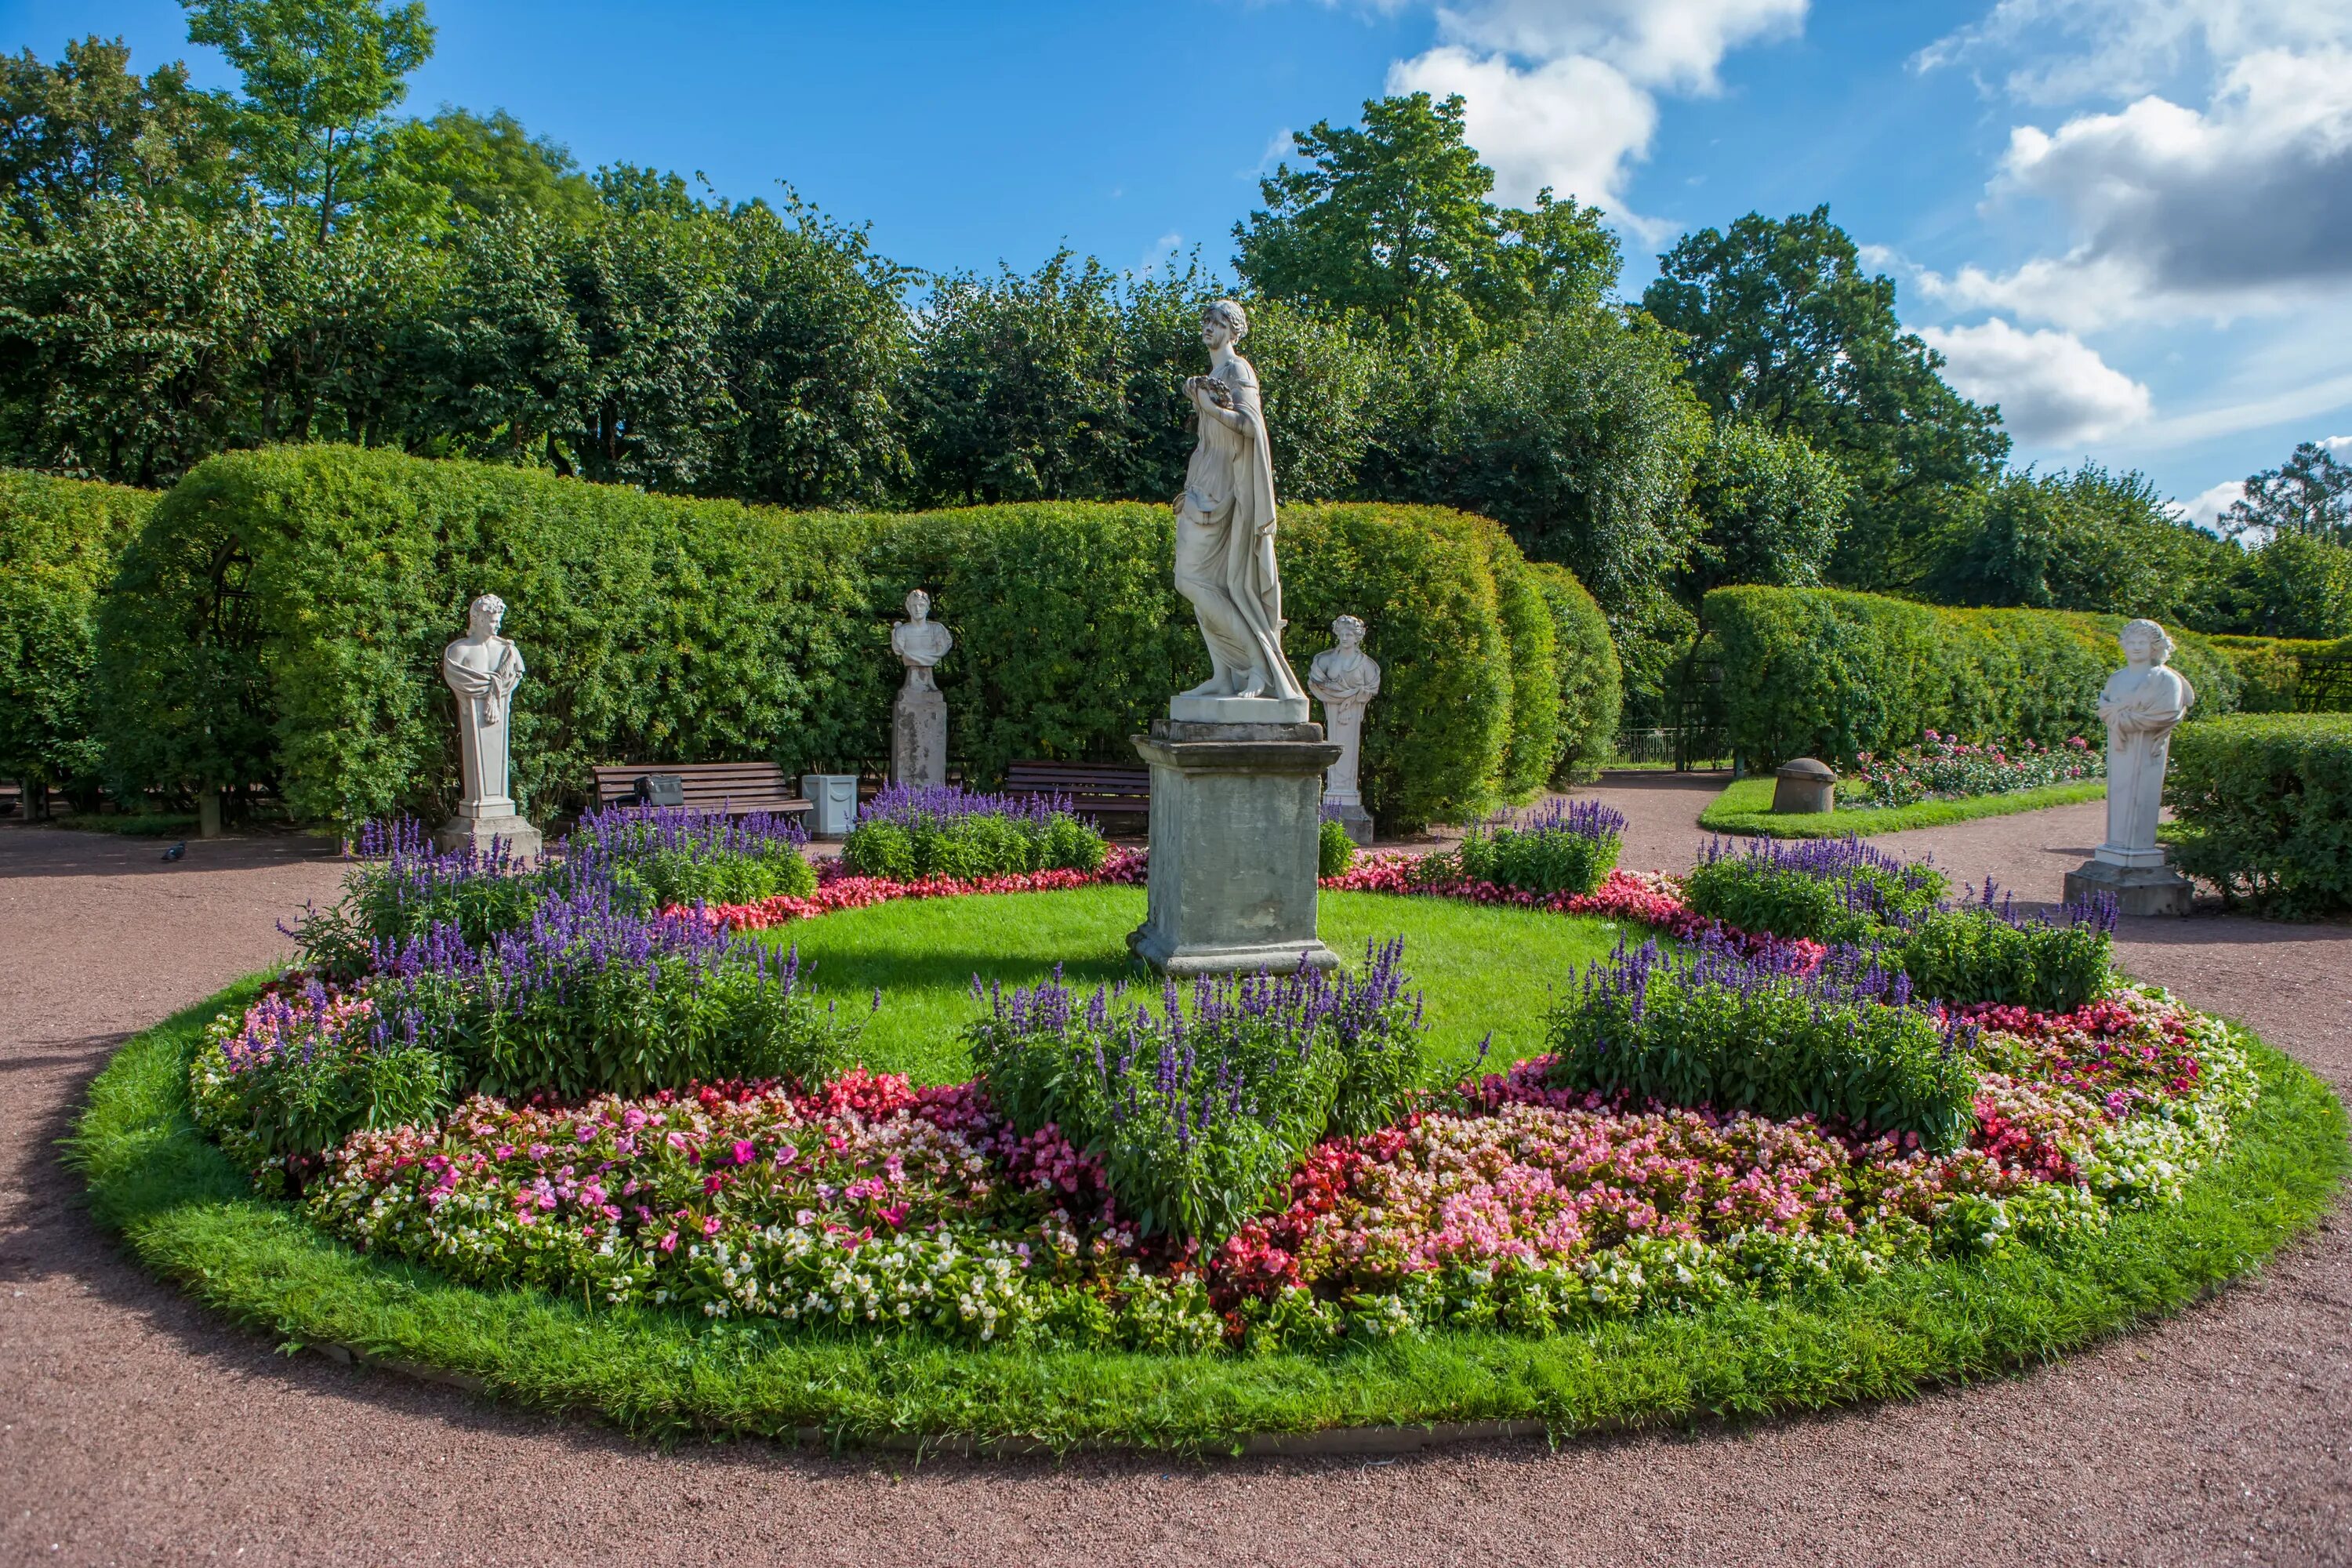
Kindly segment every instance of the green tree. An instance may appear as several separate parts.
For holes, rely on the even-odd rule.
[[[1692,507],[1702,525],[1685,577],[1687,595],[1696,603],[1711,588],[1734,584],[1819,586],[1843,521],[1848,481],[1838,466],[1793,432],[1779,435],[1741,419],[1717,420],[1693,479]]]
[[[1980,504],[1950,531],[1943,556],[1925,583],[1927,592],[1947,603],[1978,606],[2067,609],[2143,616],[2205,630],[2219,626],[2230,583],[2241,567],[2241,552],[2225,541],[2176,520],[2146,477],[2137,471],[2115,472],[2087,462],[2073,472],[2007,474],[1985,489]]]
[[[587,340],[567,284],[568,249],[577,239],[537,213],[526,210],[455,225],[445,245],[445,272],[437,306],[419,320],[407,359],[420,406],[433,412],[410,433],[409,448],[421,454],[536,464],[571,471],[557,435],[571,428],[572,411],[587,402],[591,370]]]
[[[1549,310],[1597,302],[1615,281],[1620,261],[1616,240],[1601,225],[1599,211],[1540,194],[1534,212],[1499,207],[1490,199],[1495,176],[1464,139],[1464,101],[1458,95],[1436,102],[1425,92],[1366,101],[1360,128],[1319,123],[1293,138],[1305,166],[1281,165],[1260,184],[1265,205],[1235,226],[1236,269],[1257,295],[1292,305],[1361,311],[1405,334],[1465,341],[1515,329]]]
[[[2238,630],[2274,637],[2328,639],[2352,636],[2352,551],[2296,530],[2278,532],[2259,548],[2249,552],[2234,584]]]
[[[380,0],[181,0],[188,15],[190,41],[216,47],[242,76],[243,96],[234,105],[231,133],[254,181],[269,201],[306,216],[320,240],[367,192],[394,149],[397,132],[388,114],[406,95],[406,78],[429,58],[435,35],[421,0],[408,0],[387,10]]]
[[[549,138],[531,136],[517,119],[501,109],[483,117],[463,109],[446,106],[430,119],[404,121],[394,128],[369,205],[369,217],[382,229],[437,237],[457,221],[530,211],[561,226],[580,226],[593,217],[601,199],[594,184],[577,166],[567,148]]]
[[[1837,462],[1849,479],[1848,521],[1831,570],[1836,581],[1865,588],[1909,587],[1931,562],[1931,542],[1971,490],[1992,478],[2009,447],[1996,411],[1968,402],[1941,379],[1942,358],[1899,326],[1893,279],[1862,271],[1856,247],[1822,207],[1777,222],[1752,212],[1723,232],[1709,228],[1687,235],[1661,260],[1661,277],[1643,292],[1644,308],[1682,335],[1692,385],[1718,416],[1748,420],[1775,434],[1796,434]]]
[[[2247,477],[2243,496],[2224,512],[2220,521],[2231,534],[2261,533],[2266,535],[2295,533],[2340,546],[2352,546],[2352,467],[2340,462],[2326,447],[2313,442],[2299,443],[2284,465]]]
[[[0,182],[5,182],[7,209],[38,239],[52,221],[72,222],[96,201],[133,196],[153,204],[218,195],[226,151],[208,97],[189,88],[186,68],[176,61],[142,78],[129,70],[130,48],[119,38],[108,42],[93,36],[66,44],[64,58],[54,66],[43,63],[28,49],[16,58],[0,56]]]
[[[1005,268],[992,279],[967,273],[940,279],[915,331],[919,363],[911,393],[912,445],[926,498],[951,502],[1104,499],[1121,495],[1134,461],[1129,401],[1131,365],[1116,277],[1094,258],[1079,261],[1066,248],[1026,277]]]

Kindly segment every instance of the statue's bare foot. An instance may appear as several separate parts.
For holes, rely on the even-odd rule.
[[[1238,687],[1231,695],[1242,698],[1255,698],[1262,695],[1265,683],[1264,676],[1254,668],[1246,675]]]
[[[1213,674],[1210,679],[1181,694],[1183,698],[1213,698],[1229,695],[1224,677]]]

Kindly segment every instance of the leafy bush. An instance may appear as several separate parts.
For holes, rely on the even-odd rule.
[[[1907,975],[1918,994],[1964,1005],[1989,1003],[2016,1005],[2048,1014],[2069,1013],[2105,994],[2112,980],[2112,937],[2116,910],[2111,898],[2062,910],[2059,919],[2017,912],[2009,898],[1994,903],[1995,886],[1988,879],[1972,902],[1958,909],[1933,910],[1918,918],[1880,956]]]
[[[1528,566],[1545,597],[1554,623],[1554,660],[1561,685],[1560,713],[1550,782],[1564,786],[1594,779],[1613,752],[1622,702],[1622,673],[1608,622],[1598,604],[1570,573],[1553,562],[1533,562]]]
[[[1697,668],[1720,669],[1720,707],[1730,745],[1749,765],[1761,768],[1803,754],[1843,763],[1864,752],[1883,752],[1931,729],[1948,733],[2013,736],[2055,745],[2072,734],[2098,732],[2096,694],[2124,657],[2115,636],[2124,618],[2068,612],[1948,609],[1874,595],[1827,590],[1741,586],[1714,590],[1704,602],[1706,639]],[[2199,692],[2195,713],[2200,720],[2236,710],[2240,683],[2232,667],[2207,640],[2174,628],[2176,665]]]
[[[1423,859],[1426,873],[1500,886],[1543,896],[1592,892],[1614,868],[1627,823],[1623,815],[1596,801],[1555,801],[1536,812],[1473,827],[1455,849]]]
[[[154,492],[0,469],[0,774],[93,795],[101,761],[100,749],[92,737],[94,616],[100,595],[114,575],[119,556],[159,499]]]
[[[191,1068],[190,1084],[197,1121],[239,1162],[257,1173],[334,1146],[359,1127],[386,1128],[433,1121],[454,1103],[452,1063],[440,1052],[373,1029],[372,1005],[358,995],[332,994],[313,979],[300,992],[268,991],[233,1025],[225,1019],[212,1029]]]
[[[2242,711],[2252,712],[2340,711],[2352,708],[2352,680],[2305,683],[2305,662],[2352,663],[2352,637],[2331,641],[2223,635],[2210,639],[2216,649],[2231,661],[2242,682]]]
[[[2177,859],[2185,871],[2219,888],[2225,898],[2284,919],[2310,919],[2352,910],[2352,715],[2249,715],[2180,727],[2172,739],[2167,796],[2182,831]]]
[[[583,817],[566,842],[567,868],[574,876],[593,872],[605,876],[615,889],[648,910],[691,903],[751,903],[776,895],[805,896],[815,889],[815,871],[802,851],[807,841],[806,831],[793,818],[758,812],[732,821],[719,813],[616,806]]]
[[[1851,781],[1857,802],[1874,807],[1896,807],[1931,799],[1960,799],[2036,789],[2053,784],[2098,777],[2104,773],[2104,758],[2080,736],[2072,736],[2056,745],[2045,746],[2028,739],[2011,744],[1999,738],[1974,743],[1929,730],[1919,746],[1904,748],[1885,758],[1865,751],[1856,755],[1857,776]]]
[[[311,907],[285,932],[298,940],[305,966],[331,979],[352,982],[370,972],[381,949],[446,925],[466,946],[477,947],[528,921],[546,896],[552,872],[517,859],[500,844],[484,851],[469,845],[450,852],[435,848],[428,830],[411,818],[363,825],[351,845],[358,862],[345,877],[342,899],[326,910]]]
[[[100,732],[110,773],[130,785],[174,793],[233,783],[275,784],[303,819],[349,824],[404,811],[431,817],[457,797],[456,725],[436,664],[474,594],[499,592],[531,668],[514,721],[515,794],[539,815],[580,798],[591,763],[761,758],[832,772],[883,754],[897,668],[887,637],[908,587],[925,584],[960,640],[939,677],[954,712],[950,759],[971,779],[996,778],[1013,759],[1129,755],[1127,741],[1202,672],[1201,641],[1171,583],[1172,520],[1165,505],[1046,503],[882,516],[776,510],[656,496],[527,471],[339,446],[236,452],[202,464],[153,509],[100,615]],[[1286,616],[1301,630],[1358,614],[1389,677],[1367,723],[1362,773],[1370,809],[1399,828],[1491,805],[1504,789],[1515,710],[1539,719],[1542,659],[1517,658],[1498,583],[1517,556],[1495,523],[1443,509],[1358,504],[1286,508],[1281,524]],[[1517,704],[1514,669],[1528,672],[1528,704]],[[1314,646],[1302,635],[1289,650],[1302,666]]]
[[[949,786],[890,786],[860,808],[858,819],[842,847],[841,862],[859,874],[908,881],[939,878],[964,880],[1053,869],[1092,871],[1101,867],[1108,849],[1097,828],[1074,816],[1066,796],[991,795]]]
[[[1671,961],[1651,942],[1588,970],[1580,995],[1559,1003],[1551,1020],[1549,1081],[1559,1087],[1721,1111],[1747,1110],[1779,1121],[1810,1115],[1874,1134],[1915,1133],[1931,1149],[1955,1148],[1972,1124],[1976,1079],[1964,1028],[1912,1002],[1908,980],[1874,965],[1857,974],[1801,976],[1718,943]]]
[[[1741,930],[1831,943],[1866,944],[1888,936],[1901,925],[1930,910],[1947,889],[1946,878],[1927,865],[1902,861],[1855,837],[1791,841],[1754,840],[1741,852],[1722,838],[1711,839],[1686,882],[1685,896],[1696,911]]]
[[[572,1100],[595,1092],[641,1093],[701,1080],[777,1079],[813,1086],[845,1067],[857,1031],[802,988],[796,951],[779,959],[757,942],[734,939],[690,915],[639,915],[614,903],[609,889],[589,882],[542,903],[527,924],[473,949],[448,925],[437,926],[384,953],[367,988],[378,1037],[436,1050],[452,1060],[464,1090],[511,1097],[544,1091]]]
[[[1339,821],[1327,816],[1320,822],[1318,844],[1318,877],[1327,878],[1343,875],[1352,864],[1356,854],[1356,847],[1344,827]]]
[[[1171,979],[1161,991],[1160,1009],[1099,988],[1081,1005],[1057,975],[1032,989],[990,993],[991,1011],[965,1032],[979,1078],[992,1102],[1024,1137],[1049,1126],[1100,1162],[1118,1207],[1149,1232],[1213,1243],[1284,1196],[1292,1170],[1313,1144],[1328,1136],[1365,1134],[1394,1122],[1425,1073],[1418,995],[1405,991],[1401,939],[1373,950],[1355,973],[1196,978],[1188,997]]]

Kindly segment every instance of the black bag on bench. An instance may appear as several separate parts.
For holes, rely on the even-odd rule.
[[[639,776],[635,782],[634,803],[641,806],[662,807],[683,807],[686,804],[682,780],[676,774],[656,773]]]

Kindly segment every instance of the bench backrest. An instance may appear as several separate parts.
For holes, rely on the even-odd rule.
[[[651,773],[670,774],[679,778],[688,809],[723,810],[738,816],[756,811],[792,812],[808,809],[808,803],[799,798],[781,766],[772,762],[721,763],[628,763],[593,767],[596,803],[599,807],[635,798],[636,779]]]
[[[1014,793],[1049,793],[1071,795],[1078,805],[1101,809],[1108,803],[1131,801],[1137,810],[1147,809],[1150,793],[1150,771],[1142,765],[1024,761],[1009,763],[1006,776],[1007,789]]]

